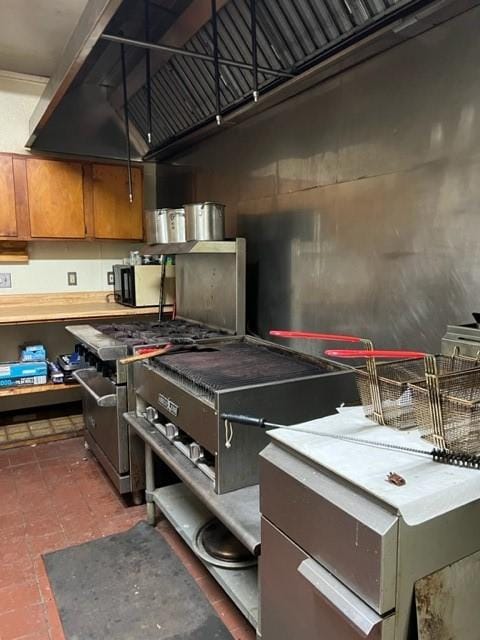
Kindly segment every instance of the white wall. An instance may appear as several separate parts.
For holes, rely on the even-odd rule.
[[[0,273],[11,273],[12,289],[0,289],[0,295],[17,294],[58,292],[112,291],[112,287],[108,285],[107,273],[112,270],[113,264],[122,262],[122,258],[128,256],[129,251],[136,246],[126,242],[109,242],[105,241],[85,242],[50,242],[46,241],[29,243],[30,260],[28,264],[0,264]],[[68,286],[67,281],[67,272],[77,272],[77,286]]]
[[[28,153],[24,146],[29,134],[29,119],[48,80],[47,78],[18,74],[0,70],[0,152],[23,153]]]

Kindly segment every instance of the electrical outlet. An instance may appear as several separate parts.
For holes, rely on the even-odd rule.
[[[77,272],[67,272],[67,281],[69,286],[76,286],[77,284]]]
[[[10,288],[12,287],[11,280],[11,273],[0,273],[0,288]]]
[[[109,271],[111,272],[107,272],[107,281],[108,285],[114,285],[114,275],[113,271]]]

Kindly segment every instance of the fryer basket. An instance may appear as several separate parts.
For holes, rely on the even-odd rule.
[[[416,422],[423,434],[423,437],[438,447],[454,453],[469,454],[480,454],[480,369],[474,369],[440,376],[435,370],[435,363],[430,362],[428,374],[426,379],[410,385]]]
[[[380,363],[369,360],[366,366],[356,369],[355,373],[357,386],[366,417],[371,419],[381,424],[402,430],[411,428],[416,425],[416,416],[413,404],[412,389],[409,385],[425,381],[426,377],[425,363],[423,358],[416,358],[385,363]],[[439,377],[446,375],[471,369],[476,366],[480,366],[477,359],[455,354],[451,356],[440,355],[434,356]],[[378,409],[375,405],[375,393],[377,397]]]

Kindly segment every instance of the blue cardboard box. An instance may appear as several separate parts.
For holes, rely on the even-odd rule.
[[[0,388],[21,386],[28,385],[38,385],[47,383],[47,376],[36,376],[34,377],[28,377],[6,378],[0,378]]]
[[[46,351],[44,346],[40,344],[41,345],[28,345],[21,347],[20,358],[21,362],[42,362],[46,361]]]
[[[47,380],[47,362],[11,362],[9,363],[0,363],[0,387],[13,386],[17,386],[29,384],[45,384]]]

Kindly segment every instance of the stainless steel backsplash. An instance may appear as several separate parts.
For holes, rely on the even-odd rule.
[[[480,288],[480,39],[478,35],[480,9],[475,9],[360,65],[262,115],[205,141],[175,161],[177,166],[191,171],[192,180],[183,182],[196,200],[215,200],[227,203],[227,233],[246,237],[249,269],[247,285],[249,326],[265,337],[272,327],[342,332],[371,337],[379,347],[404,347],[437,351],[447,322],[468,321],[472,310],[480,310],[478,295]],[[319,352],[323,344],[297,342],[290,345],[312,353]]]

